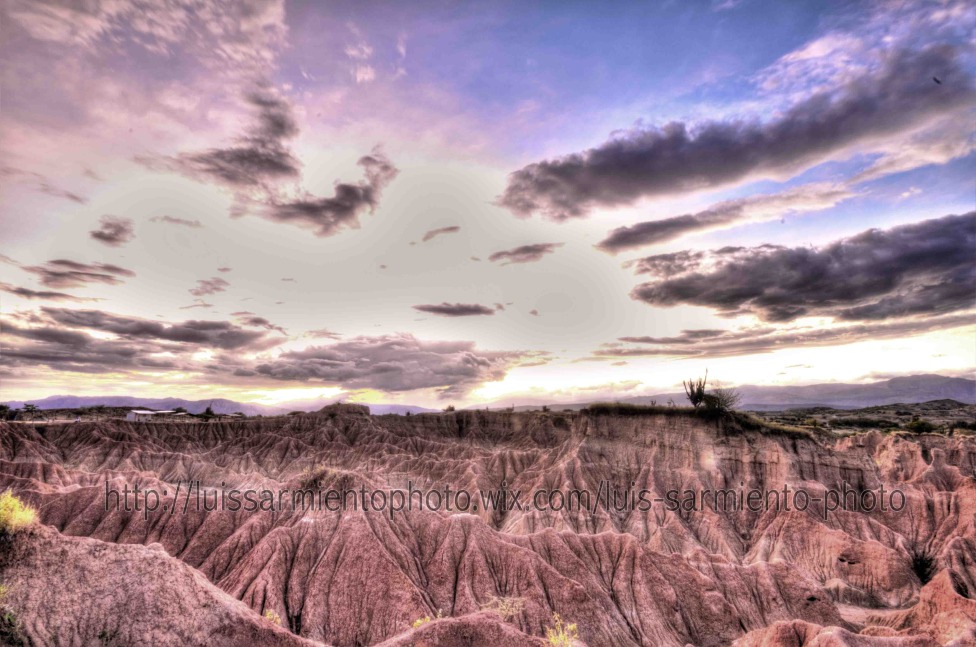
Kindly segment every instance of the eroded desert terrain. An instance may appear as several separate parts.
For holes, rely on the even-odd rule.
[[[98,422],[37,425],[0,423],[0,484],[37,508],[40,524],[6,539],[0,558],[0,577],[13,620],[2,625],[7,642],[34,645],[303,645],[368,646],[544,645],[555,614],[578,627],[580,645],[630,647],[739,646],[744,647],[973,645],[976,637],[976,442],[973,436],[866,432],[839,438],[825,432],[772,429],[734,419],[708,420],[683,411],[619,415],[590,412],[456,412],[407,416],[370,416],[352,407],[335,407],[315,414],[203,424]],[[356,510],[202,510],[175,490],[193,482],[202,491],[362,488],[372,491],[400,488],[494,491],[504,481],[509,490],[598,491],[610,482],[665,498],[666,491],[799,488],[814,496],[828,489],[897,490],[905,495],[902,510],[846,511],[792,510],[667,509],[657,502],[648,510],[497,510],[384,512]],[[106,486],[117,492],[128,485],[161,493],[165,513],[106,506]]]

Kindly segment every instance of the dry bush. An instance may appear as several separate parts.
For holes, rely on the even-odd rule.
[[[329,467],[322,463],[317,463],[313,465],[304,467],[299,475],[299,479],[302,491],[320,487],[321,483],[332,475],[332,471]]]
[[[546,633],[548,644],[552,647],[572,647],[576,639],[578,639],[577,623],[565,623],[558,613],[554,613],[553,618],[554,626],[546,628]]]
[[[281,617],[274,611],[269,609],[264,612],[263,617],[267,620],[276,625],[280,626],[282,622]]]
[[[411,626],[414,630],[432,621],[433,619],[441,619],[443,617],[441,609],[439,609],[435,617],[433,618],[429,615],[424,616],[414,621]]]
[[[488,601],[480,606],[480,610],[495,613],[504,619],[508,620],[522,613],[525,607],[525,602],[524,598],[514,597],[502,597],[494,596]]]

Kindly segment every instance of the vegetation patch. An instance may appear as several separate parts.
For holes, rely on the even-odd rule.
[[[494,613],[506,620],[513,618],[521,614],[525,607],[525,599],[518,597],[502,597],[494,596],[486,603],[481,605],[480,610]]]
[[[19,647],[29,645],[23,634],[21,625],[14,611],[7,603],[7,597],[9,593],[9,587],[5,585],[0,585],[0,644],[15,647]]]
[[[652,414],[671,414],[679,412],[684,413],[691,413],[690,409],[671,406],[657,405],[642,405],[618,402],[597,402],[589,405],[585,410],[596,415],[637,416]]]
[[[931,433],[936,430],[936,426],[932,423],[928,421],[919,419],[920,420],[914,420],[906,424],[905,428],[910,431],[917,434]]]
[[[24,503],[8,489],[0,494],[0,535],[12,535],[33,523],[36,519],[36,512],[34,508]]]
[[[546,635],[548,643],[551,647],[571,647],[576,639],[578,639],[578,632],[576,623],[566,623],[558,613],[553,613],[553,626],[546,628]]]
[[[433,619],[430,615],[426,615],[414,621],[411,625],[412,629],[416,629],[430,622],[434,619],[438,619],[442,618],[442,613],[439,609],[436,615]]]

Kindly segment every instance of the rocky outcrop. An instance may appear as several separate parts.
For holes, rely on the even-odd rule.
[[[186,645],[296,647],[314,647],[315,643],[296,636],[256,614],[244,604],[216,588],[194,569],[168,556],[161,546],[115,545],[87,538],[67,537],[46,526],[36,526],[17,534],[13,539],[3,538],[0,559],[0,579],[6,590],[3,601],[5,623],[0,634],[0,643],[68,647],[93,645],[108,646],[147,645],[182,647]]]

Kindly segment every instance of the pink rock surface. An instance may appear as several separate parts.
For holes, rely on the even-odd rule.
[[[249,608],[254,618],[272,609],[294,635],[342,647],[410,644],[411,635],[437,645],[504,645],[541,639],[555,612],[578,625],[581,640],[589,646],[727,646],[738,640],[766,640],[740,644],[787,645],[794,633],[817,645],[954,644],[973,628],[974,540],[976,441],[963,437],[863,434],[843,439],[765,432],[683,415],[601,416],[586,414],[468,412],[377,417],[336,408],[309,415],[207,424],[80,423],[48,426],[0,425],[0,489],[9,487],[39,507],[42,521],[69,537],[91,537],[127,549],[147,550],[186,568]],[[207,493],[223,488],[297,488],[311,480],[321,487],[407,488],[496,489],[504,479],[509,489],[597,489],[608,480],[663,495],[667,490],[802,487],[814,494],[828,488],[899,488],[907,497],[904,511],[845,512],[721,510],[665,511],[659,503],[649,511],[508,511],[382,513],[357,511],[189,511],[154,515],[104,508],[106,479],[114,488],[136,484],[168,492],[161,502],[172,507],[177,483],[198,482]],[[482,612],[498,598],[519,599],[519,612],[504,620]],[[73,602],[57,612],[64,627],[80,622]],[[924,589],[917,567],[929,562],[936,577]],[[413,621],[440,611],[444,618],[411,630]],[[146,582],[149,592],[164,584]]]

